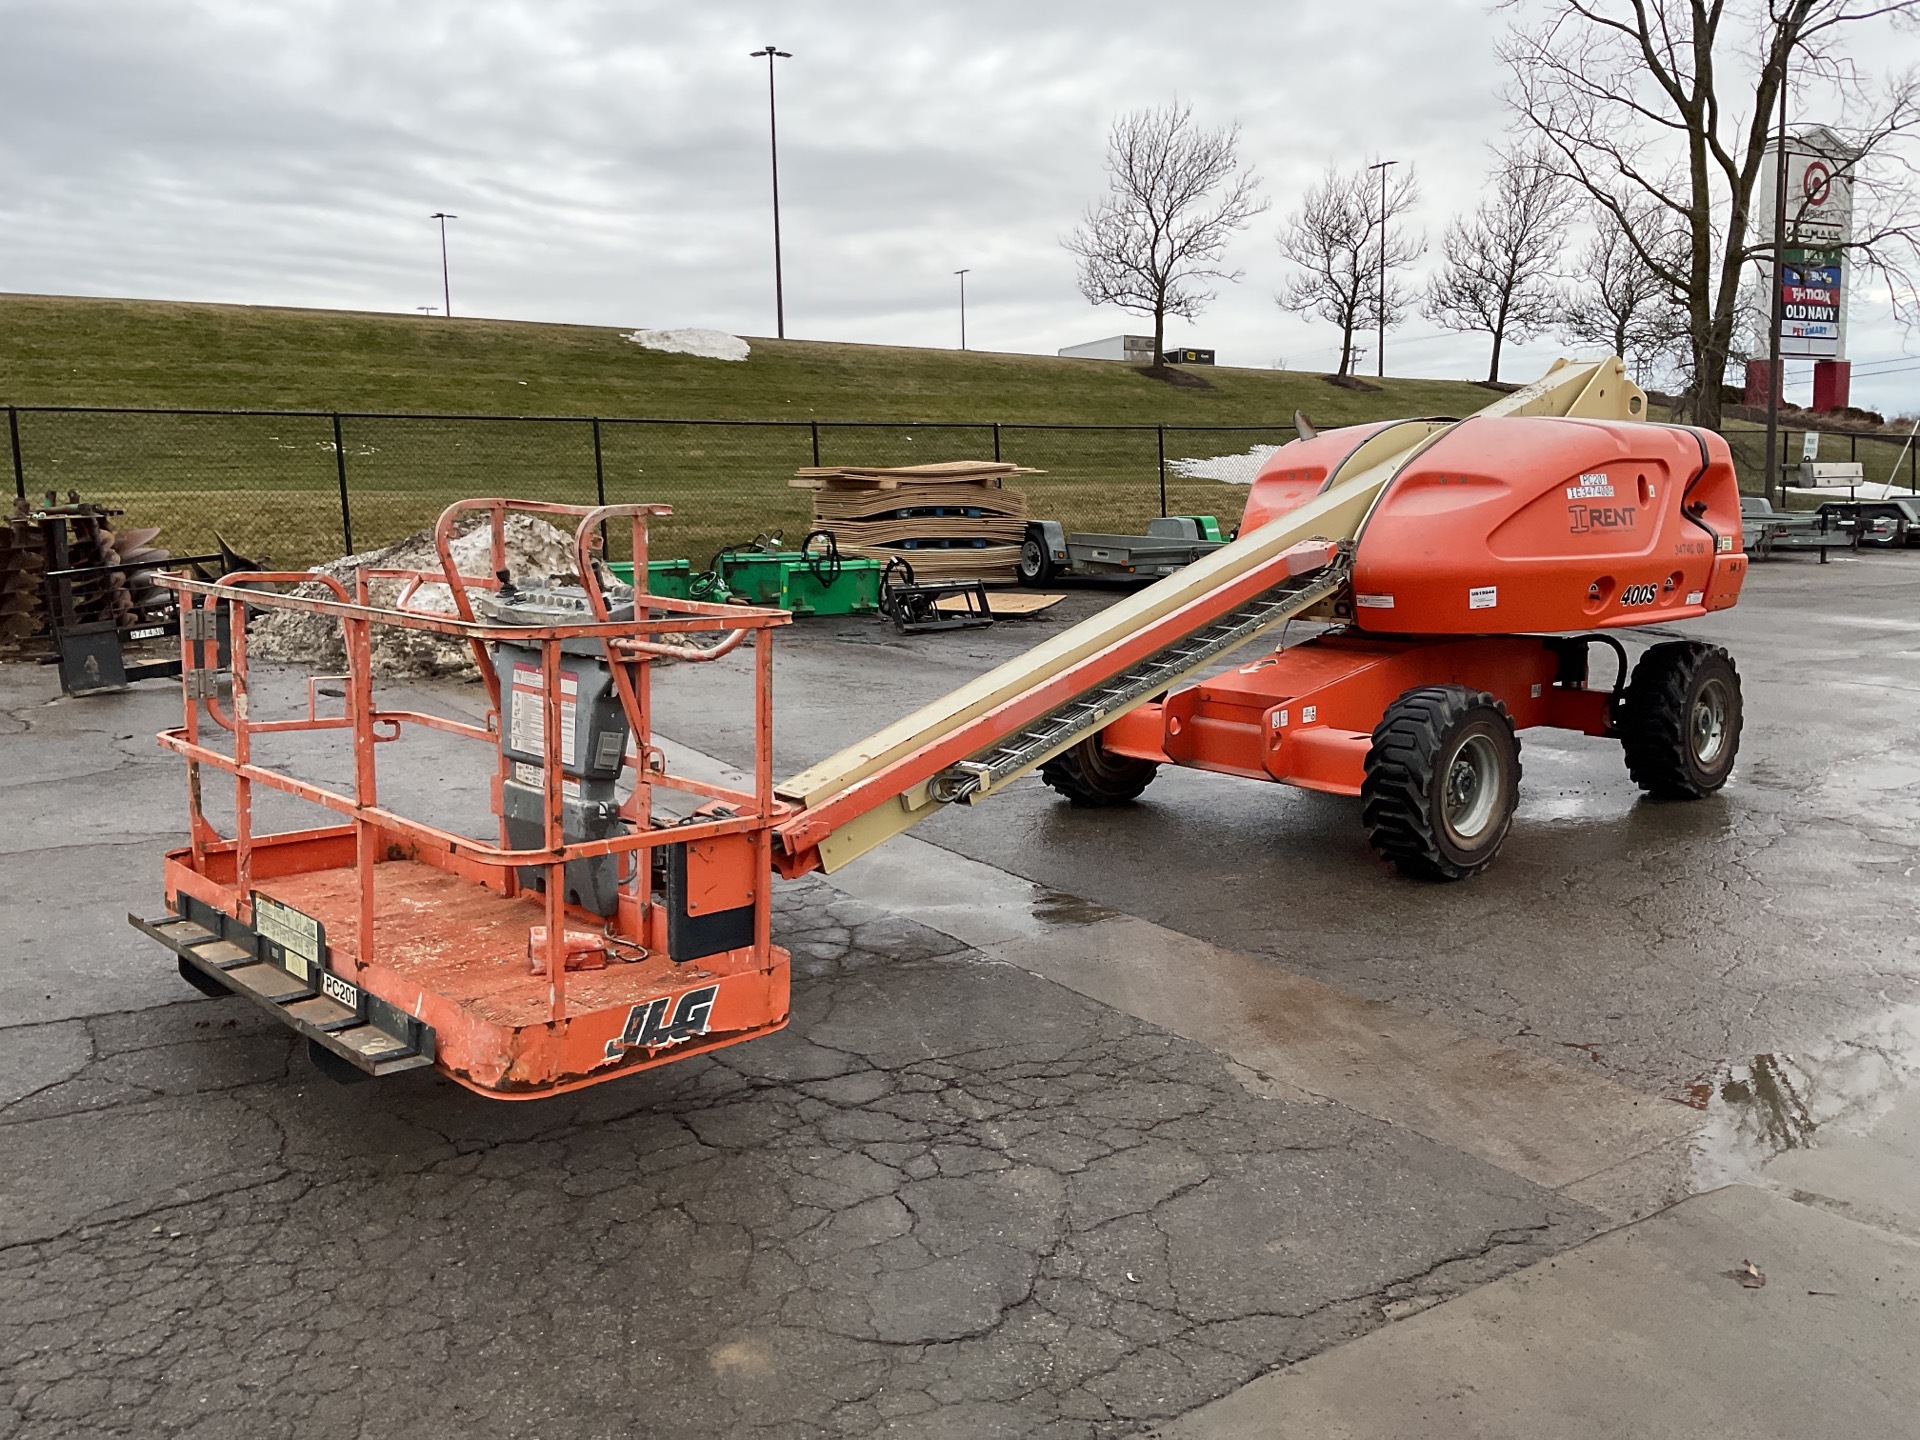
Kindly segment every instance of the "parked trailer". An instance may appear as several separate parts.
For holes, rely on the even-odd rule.
[[[1170,516],[1149,521],[1145,536],[1067,531],[1058,520],[1029,521],[1015,570],[1021,584],[1040,588],[1062,577],[1091,578],[1163,578],[1227,544],[1215,516]]]
[[[1817,507],[1816,514],[1852,528],[1863,545],[1885,548],[1920,546],[1920,497],[1891,496],[1878,500],[1842,500],[1825,502]]]
[[[1744,548],[1749,556],[1760,560],[1791,551],[1815,551],[1821,564],[1827,563],[1829,550],[1853,551],[1858,548],[1862,539],[1860,526],[1852,520],[1822,511],[1818,513],[1776,511],[1766,497],[1745,495],[1740,498]]]

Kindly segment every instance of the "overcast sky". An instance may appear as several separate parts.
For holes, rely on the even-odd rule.
[[[765,65],[747,54],[769,40],[794,54],[780,64],[781,179],[789,337],[919,345],[957,344],[957,268],[968,267],[968,341],[976,348],[1037,352],[1144,326],[1135,317],[1086,305],[1060,241],[1101,186],[1105,131],[1116,111],[1182,98],[1209,124],[1238,120],[1274,208],[1239,239],[1230,262],[1246,272],[1196,323],[1170,322],[1170,342],[1214,346],[1222,363],[1328,370],[1337,362],[1337,333],[1278,311],[1277,223],[1326,164],[1394,158],[1415,166],[1425,197],[1420,220],[1435,243],[1449,215],[1476,202],[1488,152],[1507,124],[1493,44],[1505,21],[1481,0],[1366,0],[1186,5],[1127,0],[972,0],[940,6],[848,0],[780,4],[567,0],[0,0],[0,290],[403,311],[441,302],[438,238],[429,212],[448,210],[455,314],[628,326],[706,325],[750,335],[773,333]],[[1393,373],[1482,375],[1486,339],[1446,336],[1417,314],[1387,340]],[[1853,307],[1852,358],[1869,363],[1920,351],[1863,296]],[[1920,360],[1914,370],[1856,375],[1855,403],[1920,410]],[[1508,378],[1528,378],[1557,348],[1549,342],[1509,349]],[[1920,41],[1896,36],[1870,57],[1882,65],[1920,58]]]

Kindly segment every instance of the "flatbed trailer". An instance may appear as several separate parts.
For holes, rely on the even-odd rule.
[[[1028,521],[1015,573],[1021,584],[1040,588],[1062,577],[1089,578],[1162,579],[1227,544],[1214,516],[1168,516],[1149,520],[1146,535],[1070,532],[1057,520]]]
[[[1755,558],[1767,559],[1776,554],[1792,551],[1816,551],[1821,564],[1827,564],[1830,551],[1853,551],[1858,549],[1862,539],[1859,525],[1846,518],[1830,514],[1775,510],[1766,497],[1742,496],[1740,501],[1746,553]]]
[[[173,577],[187,615],[228,608],[232,668],[222,669],[206,618],[182,624],[184,725],[159,737],[188,764],[189,842],[165,858],[166,914],[133,922],[176,954],[183,976],[206,991],[246,995],[303,1035],[324,1069],[362,1076],[430,1066],[491,1097],[526,1098],[562,1092],[768,1033],[788,1020],[788,955],[770,939],[770,878],[836,870],[947,805],[980,803],[1035,771],[1075,804],[1123,803],[1170,763],[1358,796],[1374,848],[1409,875],[1458,880],[1493,862],[1518,796],[1518,729],[1542,725],[1620,739],[1634,779],[1652,794],[1688,799],[1716,791],[1731,771],[1742,720],[1737,676],[1723,650],[1683,641],[1656,645],[1629,669],[1612,629],[1690,619],[1735,603],[1744,573],[1737,487],[1724,442],[1704,431],[1642,423],[1645,399],[1612,361],[1560,365],[1467,421],[1413,419],[1325,432],[1277,451],[1253,486],[1237,538],[777,786],[771,776],[773,642],[785,612],[612,591],[601,581],[608,527],[628,526],[636,576],[644,576],[650,506],[570,507],[492,498],[449,507],[437,527],[441,572],[366,572],[321,598],[272,591],[311,575],[256,572],[209,584]],[[650,732],[652,665],[714,661],[751,644],[752,786],[718,787],[671,773]],[[348,641],[343,713],[322,716],[311,680],[305,714],[269,719],[252,705],[244,636],[247,611],[279,607],[337,618]],[[484,839],[447,831],[381,803],[378,748],[428,728],[486,747],[498,834]],[[432,631],[470,644],[491,697],[485,724],[383,706],[374,698],[369,635],[381,625]],[[506,575],[499,537],[511,511],[574,519],[578,584],[520,594]],[[352,784],[324,787],[268,762],[278,734],[337,729],[351,740]],[[336,812],[337,824],[284,834],[254,831],[253,788],[278,789]],[[460,576],[447,546],[457,520],[476,511],[494,527],[493,577]],[[201,799],[213,773],[232,777],[235,827],[220,834]],[[1301,644],[1275,649],[1295,618],[1330,626]],[[444,583],[457,613],[435,614],[414,597]],[[403,586],[391,604],[370,603],[375,578]],[[1254,659],[1223,671],[1222,660],[1255,645]],[[1595,647],[1618,662],[1595,679]]]

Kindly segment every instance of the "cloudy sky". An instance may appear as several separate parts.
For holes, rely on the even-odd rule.
[[[800,338],[927,345],[957,344],[956,268],[968,267],[970,344],[1033,353],[1142,326],[1136,318],[1086,305],[1060,241],[1100,187],[1105,130],[1116,111],[1182,98],[1209,124],[1237,119],[1273,206],[1233,248],[1246,277],[1169,340],[1217,347],[1222,363],[1327,370],[1337,361],[1337,334],[1281,313],[1271,299],[1286,271],[1273,240],[1278,221],[1325,165],[1394,157],[1415,167],[1425,195],[1420,221],[1436,243],[1448,216],[1476,202],[1488,151],[1507,123],[1493,43],[1506,21],[1482,0],[1362,0],[1183,6],[1132,0],[971,0],[939,6],[872,0],[765,3],[555,0],[0,0],[0,290],[412,311],[441,300],[435,209],[457,213],[450,236],[455,314],[628,326],[704,325],[761,335],[773,332],[764,63],[747,54],[769,40],[792,53],[778,74],[788,335]],[[1856,403],[1920,410],[1920,348],[1863,295],[1852,310]],[[1387,340],[1391,371],[1439,375],[1484,373],[1485,338],[1448,336],[1416,315]],[[1920,41],[1902,35],[1872,47],[1876,64],[1920,59]],[[1511,350],[1510,377],[1532,373],[1554,346]]]

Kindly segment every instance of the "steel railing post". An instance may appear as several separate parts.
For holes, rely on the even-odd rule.
[[[9,405],[8,410],[8,423],[13,473],[17,497],[24,499],[26,495],[23,460],[19,431],[17,407]]]
[[[597,416],[591,420],[596,496],[596,504],[602,506],[607,504],[604,480],[601,421]]]
[[[1160,514],[1163,518],[1168,514],[1166,480],[1165,431],[1165,425],[1156,425],[1159,483],[1159,506]]]
[[[809,421],[811,444],[811,465],[816,468],[821,467],[819,426],[817,421]]]
[[[354,553],[351,528],[346,456],[343,440],[341,417],[338,412],[332,412],[331,419],[343,541],[343,554],[350,555]]]
[[[1002,462],[1001,433],[1001,427],[1000,422],[993,422],[992,428],[993,444],[993,458],[996,463]]]

